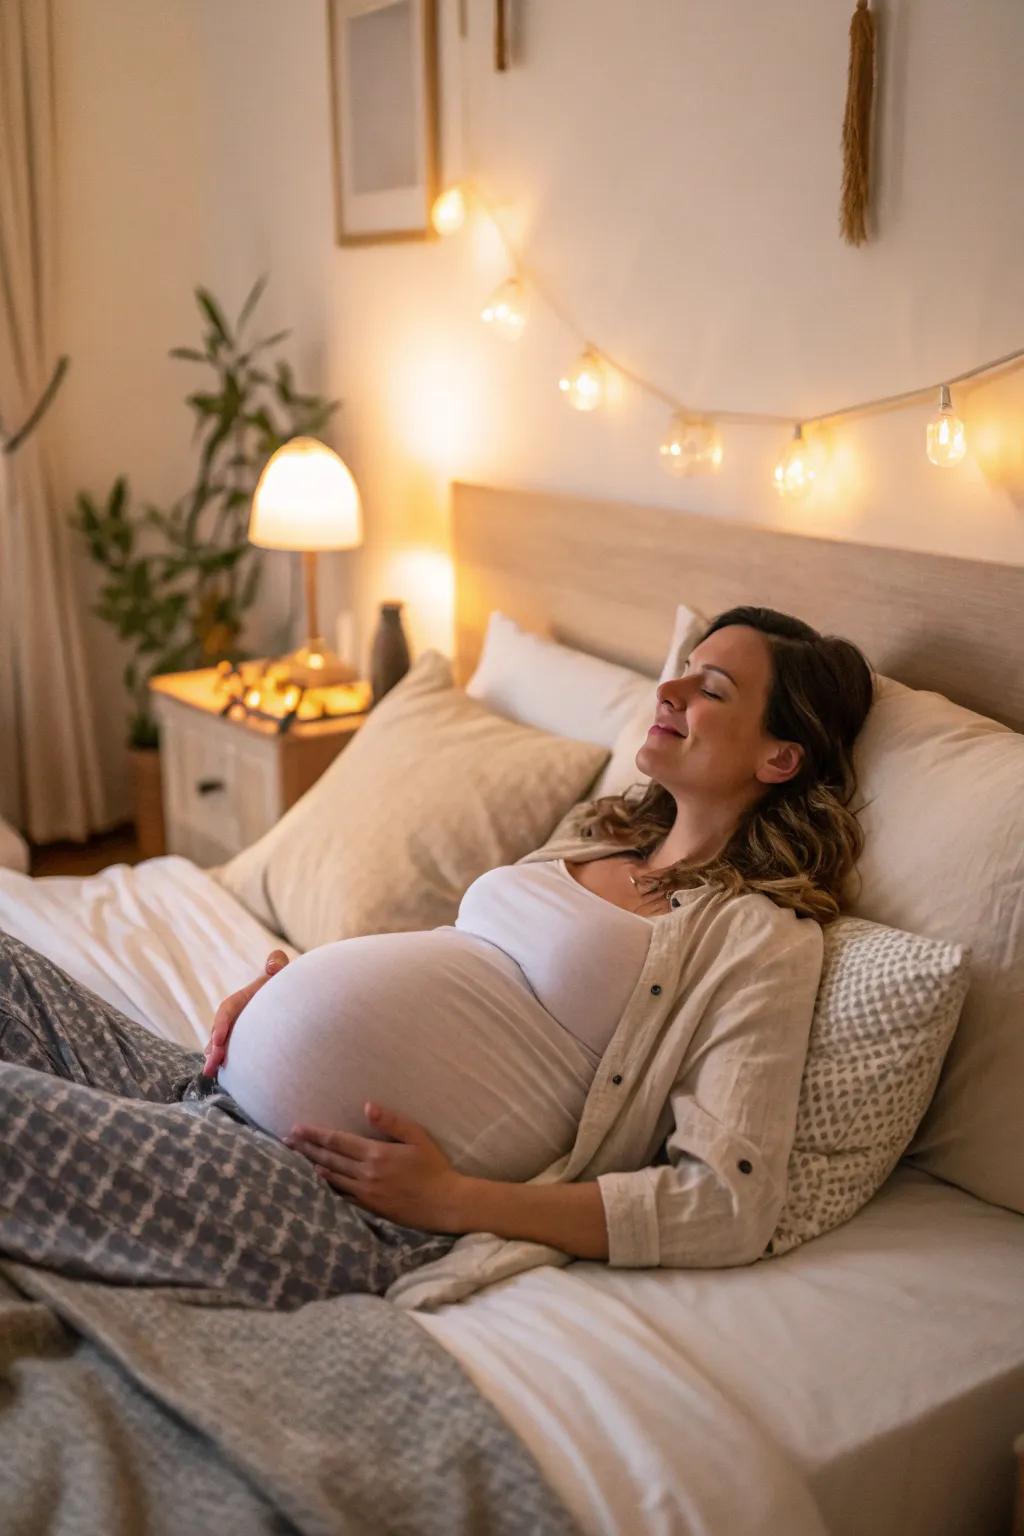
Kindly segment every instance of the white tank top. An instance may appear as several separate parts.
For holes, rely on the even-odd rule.
[[[454,927],[458,930],[490,941],[516,961],[536,997],[563,1028],[600,1056],[609,1042],[646,959],[654,920],[623,909],[581,885],[567,869],[563,858],[524,865],[501,866],[484,873],[465,892]]]
[[[375,1137],[362,1109],[366,1099],[379,1101],[423,1124],[459,1170],[475,1176],[521,1181],[528,1180],[572,1147],[592,1077],[644,966],[655,919],[626,911],[579,884],[560,860],[497,867],[479,877],[465,892],[455,923],[430,930],[354,937],[318,947],[294,959],[256,994],[235,1024],[218,1080],[251,1123],[281,1138],[300,1121]]]

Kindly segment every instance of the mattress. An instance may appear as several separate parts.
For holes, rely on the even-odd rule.
[[[708,1401],[727,1403],[779,1449],[816,1502],[824,1530],[837,1536],[989,1536],[1009,1529],[1014,1464],[1011,1445],[1024,1426],[1024,1216],[987,1204],[908,1165],[899,1165],[875,1198],[845,1225],[779,1258],[726,1270],[617,1270],[591,1261],[534,1269],[432,1313],[411,1312],[454,1355],[521,1436],[585,1532],[638,1536],[710,1536],[772,1529],[775,1516],[759,1511],[749,1457],[707,1466],[708,1437],[702,1422]],[[686,1452],[695,1437],[703,1452],[700,1466]],[[745,1484],[742,1504],[725,1478]],[[718,1504],[706,1481],[720,1478]]]
[[[585,1532],[646,1536],[984,1536],[1008,1529],[1013,1477],[1012,1441],[1024,1426],[1024,1217],[986,1203],[903,1164],[870,1203],[842,1227],[779,1258],[725,1270],[624,1270],[586,1261],[526,1271],[434,1313],[409,1313],[453,1354],[535,1455],[544,1473]],[[0,927],[46,953],[105,999],[166,1038],[200,1046],[220,998],[257,975],[270,948],[287,948],[201,869],[173,855],[90,877],[35,880],[0,869]]]

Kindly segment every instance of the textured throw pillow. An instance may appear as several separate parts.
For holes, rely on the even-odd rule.
[[[970,950],[967,946],[926,938],[858,918],[843,917],[824,928],[824,957],[800,1093],[794,1144],[788,1165],[786,1201],[765,1256],[778,1256],[850,1219],[881,1187],[905,1151],[932,1098],[944,1058],[955,1031],[969,983]]]
[[[608,756],[606,747],[569,739],[504,719],[454,685],[450,660],[429,649],[374,708],[355,737],[314,785],[263,838],[212,874],[259,920],[302,950],[349,936],[427,929],[454,922],[464,890],[484,871],[514,861],[545,842],[557,822],[580,797]]]
[[[515,620],[495,609],[490,614],[478,663],[464,691],[504,717],[557,734],[611,748],[626,722],[635,716],[639,700],[652,698],[655,682],[641,673],[523,629]]]
[[[695,610],[681,603],[677,608],[672,639],[659,679],[650,681],[647,689],[638,694],[635,707],[619,731],[612,748],[612,755],[591,792],[591,798],[622,794],[632,783],[640,783],[645,789],[651,780],[636,767],[635,758],[654,719],[657,703],[656,691],[658,684],[679,675],[683,664],[710,622]]]
[[[914,933],[968,945],[971,950],[971,987],[933,1099],[906,1155],[906,1161],[985,1200],[1024,1213],[1024,1137],[1021,1132],[1024,1085],[1024,735],[943,697],[878,675],[875,701],[855,744],[854,755],[866,842],[845,912]]]

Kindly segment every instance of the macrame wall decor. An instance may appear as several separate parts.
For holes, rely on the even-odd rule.
[[[495,0],[495,31],[494,35],[495,53],[495,70],[503,73],[508,67],[508,29],[507,0]]]
[[[876,55],[875,19],[866,0],[859,0],[850,24],[850,50],[847,94],[842,136],[843,172],[840,211],[840,231],[846,243],[859,245],[867,239],[867,216],[870,198],[870,138]]]

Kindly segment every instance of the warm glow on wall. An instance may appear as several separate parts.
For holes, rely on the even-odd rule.
[[[451,624],[455,606],[455,569],[452,554],[422,543],[395,549],[384,558],[374,581],[375,589],[381,593],[400,592],[408,607],[410,645],[415,651],[434,646],[450,656],[452,652]]]

